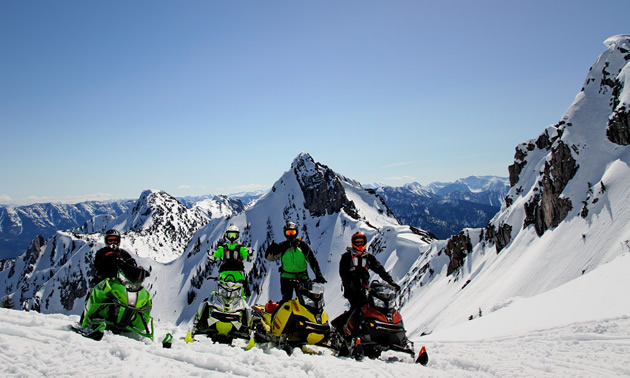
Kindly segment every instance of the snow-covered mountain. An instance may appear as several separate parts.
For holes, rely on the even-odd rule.
[[[630,36],[615,36],[605,42],[607,49],[590,69],[582,90],[557,124],[548,127],[539,136],[516,147],[514,164],[509,167],[511,188],[504,206],[485,228],[468,229],[447,240],[433,243],[430,252],[417,261],[406,279],[405,314],[418,314],[410,324],[416,332],[430,331],[453,325],[481,311],[489,313],[510,305],[518,298],[539,295],[576,279],[605,263],[615,260],[630,251],[630,137],[630,120],[628,110],[630,100]],[[612,302],[620,298],[606,298]]]
[[[244,210],[245,206],[241,200],[237,199],[233,199],[224,195],[218,195],[211,198],[195,202],[191,204],[191,208],[205,215],[208,219],[228,217],[238,213]]]
[[[300,226],[300,235],[314,250],[323,273],[328,281],[326,299],[330,314],[340,313],[346,304],[339,291],[338,263],[341,254],[349,244],[351,234],[361,230],[372,239],[370,249],[392,273],[395,278],[402,278],[407,271],[407,267],[427,249],[431,238],[427,233],[398,223],[382,200],[372,192],[364,189],[356,182],[337,174],[326,166],[315,162],[309,154],[301,153],[293,162],[290,168],[273,186],[270,192],[263,196],[252,206],[233,217],[213,220],[194,235],[185,252],[186,258],[179,258],[167,267],[169,276],[183,276],[182,284],[173,286],[163,297],[165,301],[180,300],[172,311],[178,313],[177,322],[191,319],[198,304],[215,285],[206,278],[217,274],[218,263],[208,261],[204,252],[215,249],[229,223],[242,229],[241,241],[247,245],[255,257],[252,262],[245,263],[252,289],[251,302],[257,303],[280,298],[278,264],[265,261],[263,253],[271,242],[284,240],[282,228],[287,221],[294,221]],[[155,307],[169,305],[156,299]]]
[[[101,216],[107,218],[113,218],[125,212],[129,207],[133,206],[134,201],[120,200],[122,201],[102,202],[89,201],[76,204],[62,204],[46,203],[15,207],[11,206],[0,207],[0,259],[13,258],[25,251],[32,240],[39,235],[49,239],[57,230],[69,229],[79,227],[96,216]]]
[[[460,179],[455,182],[445,186],[435,192],[435,193],[443,196],[449,199],[469,201],[470,202],[489,205],[493,207],[501,207],[510,188],[508,178],[492,176],[471,176],[464,179]]]
[[[109,229],[116,229],[125,235],[125,245],[139,256],[150,258],[159,262],[167,263],[180,256],[183,252],[183,247],[188,243],[195,232],[209,221],[206,217],[208,213],[199,211],[195,208],[190,209],[173,197],[163,191],[148,190],[143,192],[132,208],[120,216],[100,225],[100,228],[93,228],[91,222],[82,227],[73,231],[80,233],[103,233]]]

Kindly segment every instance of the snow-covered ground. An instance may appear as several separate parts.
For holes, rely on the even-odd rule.
[[[535,297],[516,299],[489,314],[427,336],[410,335],[417,348],[425,344],[431,357],[427,367],[403,361],[367,360],[358,362],[348,358],[339,358],[329,355],[309,355],[297,350],[291,357],[281,350],[260,346],[248,351],[204,340],[188,345],[182,339],[186,331],[186,325],[156,324],[156,342],[140,341],[107,333],[101,341],[89,340],[68,330],[68,325],[79,320],[77,315],[46,314],[0,309],[0,374],[22,376],[208,376],[220,374],[227,376],[330,377],[495,376],[519,376],[536,377],[580,376],[589,377],[630,376],[630,301],[626,291],[630,284],[630,253],[625,253],[616,259],[562,286]],[[163,349],[159,341],[168,332],[176,336],[171,349]]]

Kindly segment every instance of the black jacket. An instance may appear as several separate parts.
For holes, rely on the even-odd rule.
[[[393,284],[393,279],[374,255],[365,252],[361,255],[356,254],[352,248],[348,247],[345,253],[341,256],[339,268],[339,273],[341,277],[344,290],[357,290],[368,285],[370,276],[369,269],[378,274],[382,279],[388,283]]]
[[[114,249],[108,246],[107,246],[97,251],[94,259],[95,275],[93,282],[95,285],[107,278],[111,278],[116,277],[118,270],[120,264],[125,264],[133,266],[137,266],[135,259],[126,251],[122,249]]]

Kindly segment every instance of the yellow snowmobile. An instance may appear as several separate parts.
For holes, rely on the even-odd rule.
[[[330,348],[330,338],[331,330],[328,319],[328,315],[324,308],[324,284],[305,281],[297,285],[295,298],[280,305],[271,301],[264,305],[253,305],[253,320],[255,336],[258,342],[270,342],[291,354],[294,347],[300,347],[307,352],[313,352],[305,346],[312,345]]]

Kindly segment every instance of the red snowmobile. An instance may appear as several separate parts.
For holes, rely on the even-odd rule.
[[[336,336],[336,341],[340,356],[351,356],[359,360],[366,356],[370,358],[380,358],[382,351],[394,351],[408,354],[415,358],[414,343],[407,339],[402,317],[395,306],[396,291],[393,286],[374,280],[367,289],[368,303],[362,306],[361,310],[354,313],[345,312],[332,321]],[[423,346],[414,362],[424,365],[428,364],[428,354]]]

